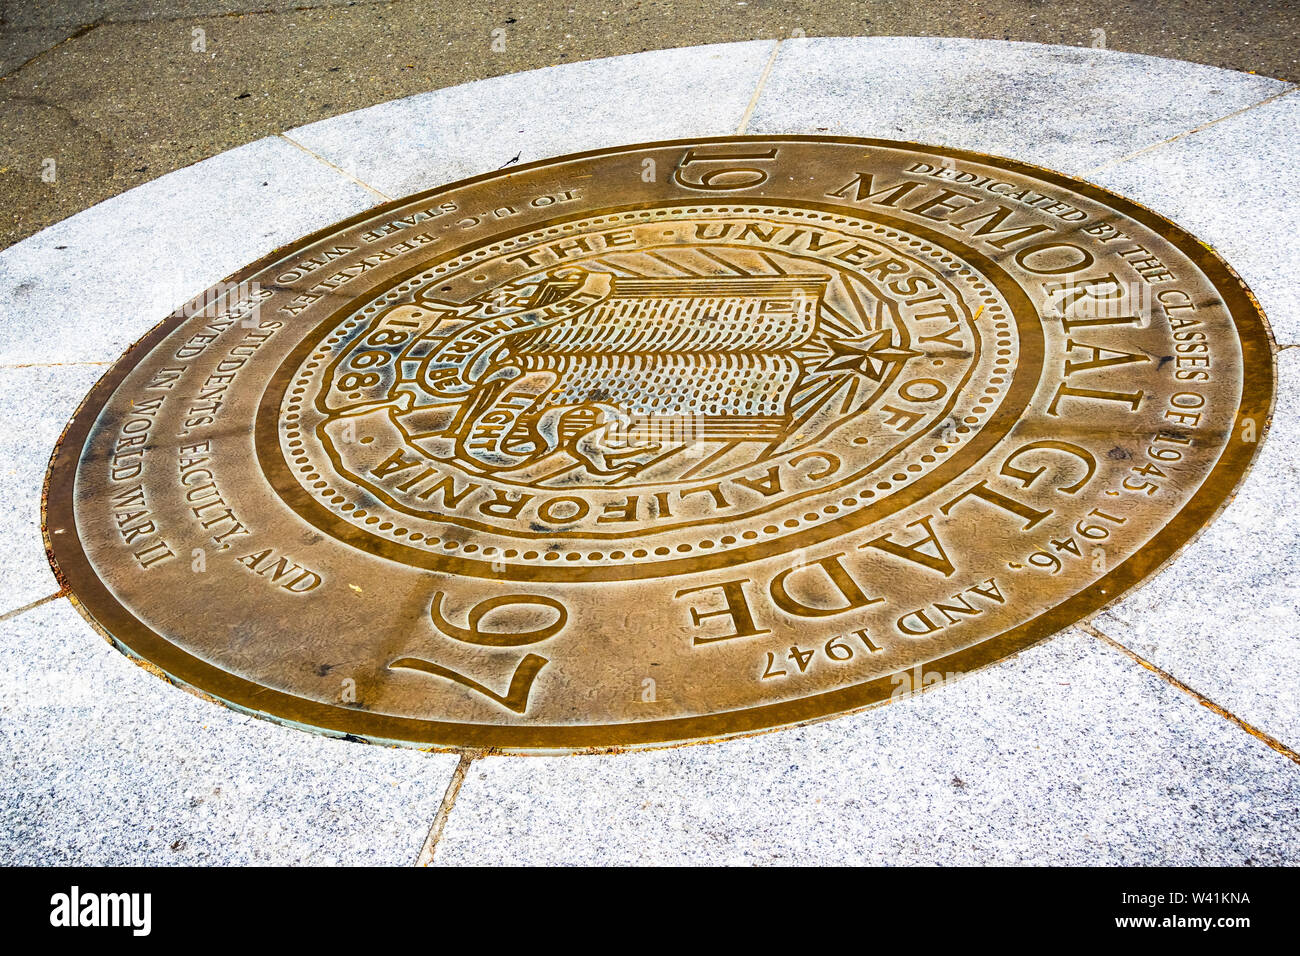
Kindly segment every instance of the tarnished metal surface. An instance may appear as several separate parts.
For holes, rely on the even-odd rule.
[[[870,140],[775,136],[653,144],[576,155],[467,181],[383,206],[271,255],[162,323],[113,367],[78,411],[50,465],[46,533],[55,567],[89,617],[134,654],[217,699],[292,723],[379,740],[518,751],[623,747],[705,739],[818,718],[930,687],[1014,652],[1093,612],[1160,566],[1215,514],[1243,474],[1266,427],[1273,391],[1272,353],[1263,316],[1238,280],[1207,247],[1137,205],[1066,177],[975,154]]]

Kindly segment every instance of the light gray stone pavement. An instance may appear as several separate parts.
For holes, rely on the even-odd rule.
[[[1089,635],[1072,630],[998,665],[913,698],[819,724],[740,740],[640,754],[551,758],[486,758],[472,764],[433,858],[436,864],[967,864],[1227,864],[1295,862],[1300,829],[1300,773],[1296,765]]]
[[[1089,172],[1085,178],[1144,203],[1173,220],[1216,248],[1239,272],[1262,303],[1279,345],[1300,345],[1300,297],[1295,278],[1300,259],[1300,161],[1300,90],[1293,89],[1280,97],[1122,161]]]
[[[50,365],[0,369],[0,458],[0,551],[5,557],[0,563],[0,615],[57,592],[59,587],[46,558],[41,531],[41,495],[49,457],[64,428],[91,387],[106,370],[106,365],[89,364],[85,365]]]
[[[110,865],[221,864],[399,865],[412,863],[418,854],[458,758],[371,746],[307,733],[235,712],[171,686],[130,661],[94,632],[67,600],[58,600],[0,624],[0,864]]]
[[[1093,620],[1098,629],[1257,728],[1300,751],[1300,698],[1295,689],[1300,666],[1300,576],[1296,566],[1300,553],[1300,349],[1284,349],[1278,358],[1279,390],[1272,431],[1237,496],[1213,524],[1164,572]]]
[[[291,130],[285,136],[390,196],[400,196],[507,166],[557,155],[631,143],[691,136],[735,134],[777,43],[773,40],[649,52],[515,74],[397,100]]]
[[[0,253],[0,365],[112,361],[159,321],[200,292],[277,247],[375,204],[381,199],[280,137],[260,140],[167,175],[84,211]]]
[[[751,133],[809,133],[878,137],[957,147],[1013,158],[1074,175],[1259,102],[1292,87],[1281,81],[1168,59],[1085,48],[942,38],[793,38],[782,43],[745,131]]]
[[[1297,342],[1300,311],[1287,285],[1297,270],[1295,96],[1281,82],[1171,61],[1099,51],[992,42],[869,38],[748,43],[646,54],[573,65],[416,96],[265,138],[122,194],[0,253],[0,488],[2,616],[52,592],[37,528],[40,480],[55,436],[102,367],[179,303],[275,247],[391,196],[550,154],[653,139],[746,132],[821,132],[909,139],[998,153],[1091,178],[1165,213],[1218,247],[1257,291],[1284,345]],[[483,759],[473,762],[436,849],[435,862],[1295,862],[1300,801],[1297,588],[1288,563],[1297,555],[1297,352],[1283,350],[1275,427],[1237,501],[1184,556],[1092,625],[1191,690],[1190,694],[1098,637],[1076,630],[949,687],[860,715],[740,741],[628,756]],[[413,861],[449,781],[455,759],[333,741],[254,720],[167,687],[117,654],[62,599],[0,622],[4,688],[0,861]],[[1282,743],[1283,754],[1214,710],[1216,706]]]
[[[1245,279],[1268,315],[1278,345],[1278,395],[1272,428],[1255,464],[1231,505],[1171,567],[1094,621],[1099,629],[1251,724],[1300,750],[1300,697],[1293,688],[1300,661],[1300,577],[1295,568],[1300,542],[1300,354],[1292,347],[1300,341],[1300,299],[1293,279],[1300,267],[1300,160],[1300,94],[1289,92],[1256,107],[1089,173],[1089,179],[1150,206],[1213,245]]]

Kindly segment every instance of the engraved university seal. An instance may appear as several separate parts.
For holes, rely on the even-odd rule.
[[[80,409],[51,461],[46,533],[54,565],[91,619],[130,652],[218,699],[277,719],[374,740],[515,750],[608,748],[706,739],[833,715],[946,680],[1020,649],[1091,613],[1152,573],[1215,514],[1246,469],[1267,425],[1274,379],[1267,326],[1249,293],[1212,251],[1153,213],[1088,184],[1002,159],[881,141],[776,136],[652,144],[569,156],[466,181],[391,203],[272,254],[166,320],[115,365]]]

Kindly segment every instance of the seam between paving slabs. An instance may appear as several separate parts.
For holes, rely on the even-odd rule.
[[[1199,704],[1236,726],[1294,762],[1300,765],[1300,754],[1280,740],[1257,728],[1166,671],[1158,667],[1099,629],[1094,622],[1079,622],[1076,626],[1132,660],[1180,692],[1189,696]]]
[[[755,110],[763,90],[770,75],[783,40],[779,38],[775,43],[758,81],[755,89],[748,103],[737,130],[736,135],[743,135],[749,123]]]
[[[479,753],[463,753],[449,781],[439,808],[432,822],[428,834],[415,862],[415,866],[426,867],[432,863],[435,852],[464,781],[473,762],[479,755]]]
[[[276,135],[291,144],[314,159],[361,187],[377,196],[384,201],[390,201],[394,198],[349,173],[292,138],[282,131]]]
[[[66,588],[57,592],[38,599],[22,606],[4,613],[0,615],[0,622],[4,622],[17,617],[22,614],[45,604],[66,596],[70,593]]]
[[[1198,125],[1153,144],[1147,146],[1128,154],[1107,161],[1082,173],[1080,177],[1085,178],[1155,150],[1204,130],[1217,124],[1241,115],[1256,108],[1270,103],[1292,94],[1300,90],[1300,86],[1292,85],[1288,88],[1259,101]]]

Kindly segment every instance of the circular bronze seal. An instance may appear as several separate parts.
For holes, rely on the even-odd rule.
[[[1210,249],[1146,209],[1085,183],[1004,159],[888,141],[789,136],[670,141],[573,155],[473,179],[387,204],[275,252],[171,315],[118,361],[87,397],[54,453],[47,482],[46,537],[53,566],[87,616],[126,651],[194,689],[263,717],[383,742],[520,751],[620,748],[708,739],[829,716],[928,688],[1015,652],[1094,612],[1157,569],[1218,511],[1244,473],[1267,425],[1275,382],[1268,326],[1244,285]]]

